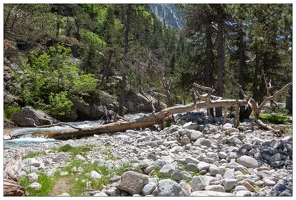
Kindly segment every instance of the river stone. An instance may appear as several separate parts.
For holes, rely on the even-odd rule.
[[[27,175],[28,178],[31,183],[38,181],[38,177],[37,173],[33,172],[35,173],[31,173]]]
[[[71,196],[67,193],[63,193],[56,196],[62,197],[67,196]]]
[[[202,146],[211,147],[212,144],[211,141],[210,141],[207,139],[203,138],[199,138],[198,141],[197,139],[193,145],[196,146]]]
[[[206,186],[205,189],[205,190],[209,191],[224,192],[225,192],[225,190],[223,186],[221,185],[208,185],[210,186]]]
[[[182,190],[186,191],[187,196],[190,196],[192,189],[191,185],[187,183],[187,182],[182,180],[183,181],[180,181],[179,185],[184,189]]]
[[[55,162],[59,162],[63,160],[64,161],[66,161],[68,157],[68,155],[66,153],[62,152],[60,152],[57,156],[53,158],[54,163]]]
[[[41,184],[37,182],[34,182],[27,187],[30,188],[31,188],[35,190],[40,190],[41,188]]]
[[[224,179],[234,179],[235,177],[234,173],[234,169],[230,169],[226,170],[226,171],[223,176]]]
[[[201,138],[203,134],[201,134],[203,133],[197,130],[188,130],[187,129],[186,134],[189,138],[191,141],[195,141],[200,138]]]
[[[239,157],[237,160],[238,163],[246,167],[251,168],[257,168],[258,166],[258,161],[253,158],[249,156],[244,156],[246,155]]]
[[[94,196],[108,196],[106,193],[101,191],[102,192],[99,192],[93,195]]]
[[[74,160],[86,161],[86,159],[81,155],[76,155],[74,158]]]
[[[189,173],[185,171],[175,170],[171,175],[171,179],[172,179],[176,181],[185,180],[191,179],[192,177]]]
[[[208,170],[210,165],[209,163],[204,162],[200,162],[200,164],[199,162],[197,166],[199,171],[206,170]]]
[[[186,169],[189,171],[195,172],[198,168],[197,168],[196,164],[192,163],[189,163],[186,165]]]
[[[234,187],[238,181],[237,179],[223,179],[222,184],[223,185],[226,192],[230,192]]]
[[[196,130],[199,128],[199,124],[192,122],[188,122],[184,124],[183,127],[183,128],[187,129],[191,129]]]
[[[270,162],[270,166],[274,168],[278,168],[284,165],[285,161],[276,161],[271,163]]]
[[[195,196],[200,197],[200,196],[211,197],[219,197],[232,196],[236,196],[232,193],[219,192],[213,191],[195,191],[191,193],[191,196]]]
[[[274,154],[269,160],[269,163],[272,163],[277,161],[281,161],[281,154],[279,153]]]
[[[188,163],[198,164],[200,161],[192,157],[186,157],[185,161],[188,165]]]
[[[159,173],[161,177],[167,177],[171,175],[174,171],[175,170],[175,166],[171,164],[167,164],[165,165],[160,169]]]
[[[94,170],[92,170],[89,175],[91,178],[96,179],[101,179],[102,177],[103,176]]]
[[[142,189],[142,193],[145,195],[150,195],[155,189],[157,185],[155,185],[157,184],[153,182],[149,182],[149,183],[145,185]]]
[[[35,158],[26,158],[28,159],[24,159],[22,162],[22,165],[24,165],[38,167],[41,165],[41,162]]]
[[[143,186],[149,183],[149,177],[146,175],[141,174],[137,172],[131,171],[127,171],[122,174],[121,179],[116,187],[119,189],[124,191],[127,192],[132,195],[135,194],[140,194],[141,190]]]
[[[164,166],[166,163],[167,165],[167,162],[163,160],[158,159],[156,160],[155,160],[153,164],[155,165],[153,166],[160,168]]]
[[[162,196],[188,196],[186,191],[176,182],[172,180],[168,179],[163,179],[165,180],[160,180],[157,185],[158,186],[159,194],[157,195]]]
[[[192,191],[203,190],[204,190],[207,185],[207,184],[206,180],[204,176],[194,176],[192,180],[191,187],[192,187]]]
[[[249,191],[245,191],[244,190],[240,191],[234,192],[236,196],[252,196],[252,193]]]

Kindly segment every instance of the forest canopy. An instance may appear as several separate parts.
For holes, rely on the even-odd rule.
[[[101,97],[107,94],[109,98],[118,102],[118,114],[123,115],[127,94],[131,92],[145,92],[161,100],[168,106],[192,102],[190,91],[194,82],[215,89],[215,95],[225,98],[244,98],[232,81],[231,73],[245,91],[257,101],[262,101],[267,94],[266,81],[272,83],[271,92],[279,90],[282,86],[292,81],[292,4],[175,4],[185,22],[181,29],[170,28],[153,13],[150,4],[3,4],[4,38],[4,90],[15,97],[15,101],[4,104],[7,116],[22,107],[29,105],[47,112],[52,116],[65,120],[77,119],[77,102],[100,105],[107,104]],[[216,109],[216,116],[222,116],[222,110]],[[285,101],[286,93],[277,100]]]

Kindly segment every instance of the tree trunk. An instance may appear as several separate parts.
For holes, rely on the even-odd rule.
[[[98,125],[96,126],[77,129],[77,128],[60,132],[51,132],[41,131],[37,133],[32,133],[32,137],[45,137],[64,140],[68,139],[85,137],[88,136],[92,136],[95,134],[113,133],[116,132],[124,131],[128,129],[132,129],[149,127],[153,125],[158,124],[162,126],[163,122],[169,117],[174,114],[181,113],[189,112],[203,108],[226,107],[237,105],[239,106],[246,105],[248,101],[242,100],[217,100],[219,101],[203,102],[194,104],[190,104],[183,106],[177,106],[166,108],[159,112],[135,120],[125,121],[118,121],[113,123],[102,125]],[[14,138],[18,138],[15,135]]]
[[[122,69],[123,71],[123,73],[121,85],[121,93],[119,101],[119,109],[118,114],[121,116],[123,116],[123,109],[125,100],[125,96],[126,78],[126,69]],[[125,61],[127,55],[129,46],[128,48],[129,38],[128,40],[129,34],[130,16],[131,4],[128,4],[127,6],[126,21],[125,38],[125,44],[124,55],[123,60]],[[125,66],[125,64],[121,66],[121,67]],[[123,62],[125,63],[127,62]]]
[[[218,47],[217,48],[218,54],[218,58],[217,62],[218,66],[218,81],[217,92],[217,96],[222,97],[223,95],[223,80],[224,62],[224,47],[223,28],[223,21],[224,12],[222,7],[219,3],[216,7],[217,11],[217,21],[218,25],[217,38]],[[215,109],[216,111],[216,113],[215,113],[217,117],[221,117],[222,115],[222,107],[219,107]]]
[[[243,39],[244,33],[241,27],[239,30],[239,83],[244,91],[245,89],[244,73],[245,59],[245,47]],[[240,121],[242,122],[245,118],[249,118],[248,114],[246,111],[246,110],[245,106],[241,106],[240,109]],[[239,99],[243,99],[244,97],[242,93],[239,93]]]
[[[290,111],[292,114],[292,86],[289,90],[288,95],[286,98],[286,109]]]
[[[212,34],[211,27],[210,22],[208,26],[206,26],[206,57],[205,74],[205,86],[210,87],[212,87],[213,78],[212,65],[212,59],[213,61],[212,52]],[[212,107],[207,114],[213,116],[214,116],[214,112]]]

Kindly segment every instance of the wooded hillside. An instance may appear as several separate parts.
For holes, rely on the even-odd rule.
[[[139,93],[151,100],[161,101],[168,107],[178,104],[192,103],[191,90],[193,82],[215,89],[214,95],[231,99],[245,99],[231,80],[236,79],[246,93],[253,97],[256,102],[261,102],[267,96],[292,81],[292,4],[178,4],[174,6],[182,13],[185,23],[182,29],[170,29],[162,23],[150,9],[149,5],[139,4],[4,4],[4,104],[5,118],[10,119],[13,113],[28,105],[41,110],[62,121],[73,121],[82,119],[80,112],[87,106],[91,110],[103,106],[102,113],[107,116],[110,110],[123,115],[128,104],[128,95]],[[292,89],[278,97],[276,101],[288,102],[291,110]],[[215,111],[216,116],[222,116],[222,108]],[[266,91],[266,83],[271,83],[272,87]],[[245,106],[241,106],[241,114],[245,113]]]

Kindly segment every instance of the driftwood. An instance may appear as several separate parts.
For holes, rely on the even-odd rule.
[[[18,180],[20,176],[21,170],[21,158],[17,151],[14,156],[5,166],[3,177],[4,179],[4,196],[25,196],[27,195],[24,187],[19,184],[21,183],[18,183]]]
[[[176,106],[167,108],[159,112],[150,114],[150,115],[135,120],[123,121],[119,121],[107,124],[88,127],[83,128],[79,129],[73,129],[62,131],[55,132],[45,131],[36,133],[32,133],[32,137],[44,137],[64,140],[68,139],[79,138],[89,136],[93,136],[94,134],[98,134],[111,133],[123,131],[128,129],[132,129],[150,127],[156,124],[162,126],[163,122],[170,118],[173,114],[190,112],[202,108],[227,107],[238,105],[238,106],[247,105],[247,100],[213,100],[209,102],[202,102],[185,105]]]

